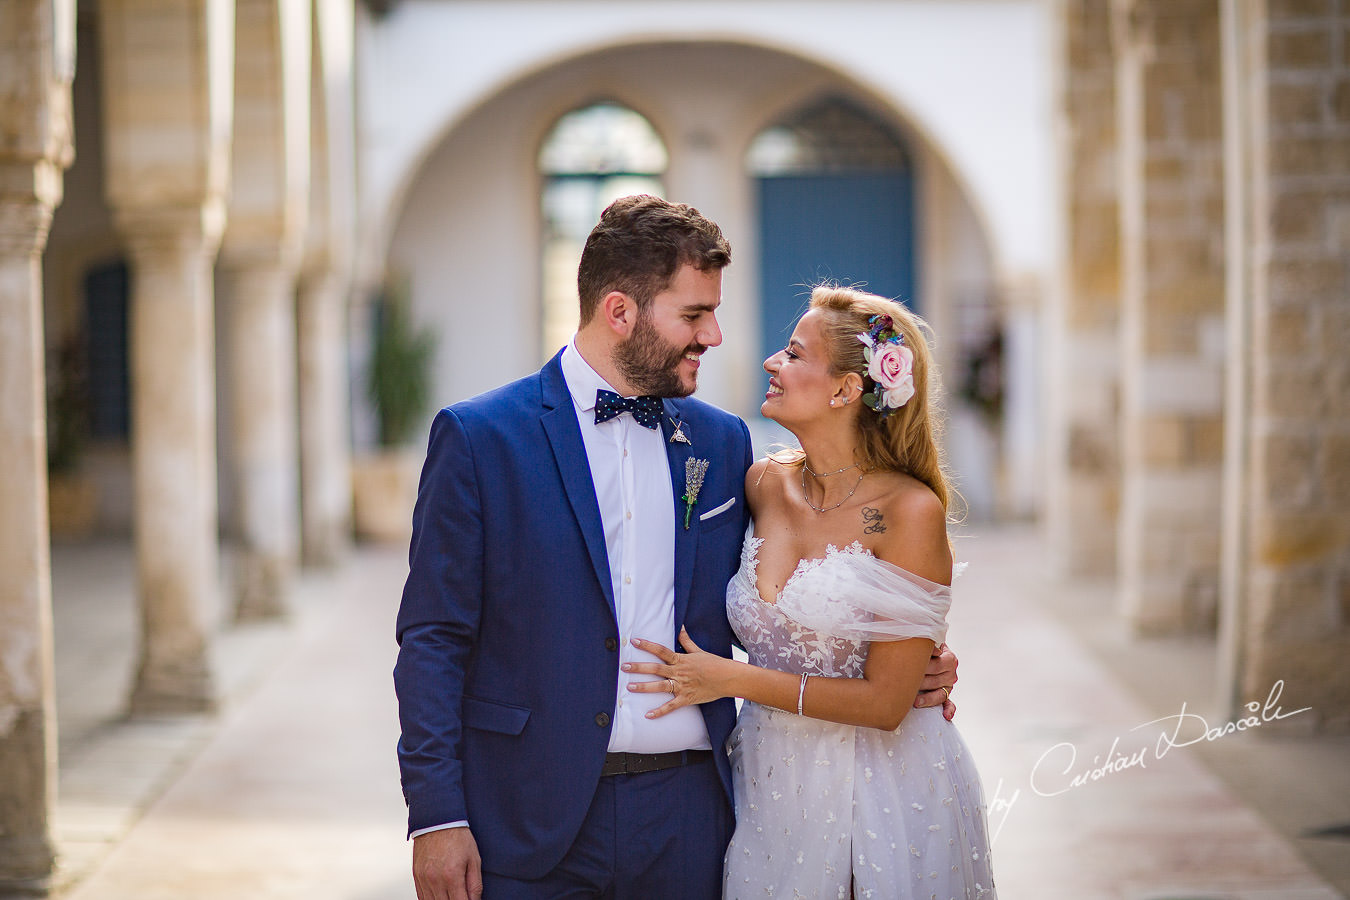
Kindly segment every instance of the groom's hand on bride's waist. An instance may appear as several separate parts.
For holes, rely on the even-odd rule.
[[[959,661],[954,653],[943,643],[935,646],[914,704],[914,708],[942,707],[944,717],[949,721],[953,719],[957,708],[949,697],[958,679],[957,670]]]

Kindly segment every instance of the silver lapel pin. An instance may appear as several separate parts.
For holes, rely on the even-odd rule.
[[[674,431],[669,440],[670,443],[681,443],[693,446],[691,442],[682,430],[683,426],[682,421],[678,421],[671,417],[671,421],[674,426]]]

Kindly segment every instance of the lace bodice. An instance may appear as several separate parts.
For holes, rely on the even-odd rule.
[[[752,664],[795,674],[860,676],[866,654],[865,645],[861,642],[831,636],[806,629],[788,617],[776,603],[765,602],[760,597],[757,580],[758,551],[764,539],[748,536],[743,547],[741,568],[729,587],[727,602],[728,617]],[[827,558],[800,561],[779,596],[794,588],[797,577],[812,566],[823,564]]]
[[[801,560],[772,604],[761,599],[757,581],[758,553],[764,541],[748,532],[742,550],[741,568],[728,586],[727,607],[729,620],[753,664],[778,670],[815,675],[854,677],[861,676],[868,641],[924,636],[940,642],[946,634],[945,616],[950,604],[950,590],[876,558],[857,541],[841,549],[829,544],[823,557]]]

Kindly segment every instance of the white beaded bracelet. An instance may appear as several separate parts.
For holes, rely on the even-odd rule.
[[[804,673],[801,677],[797,708],[797,713],[799,716],[804,715],[803,709],[804,693],[807,681],[808,675]]]

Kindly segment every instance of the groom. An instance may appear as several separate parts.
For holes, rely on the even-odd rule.
[[[607,208],[586,242],[578,274],[581,323],[573,341],[536,374],[441,411],[434,420],[414,518],[410,568],[397,623],[400,652],[394,673],[402,728],[399,750],[418,899],[597,897],[706,900],[720,896],[722,857],[733,826],[728,761],[722,749],[736,717],[732,700],[724,699],[650,721],[645,715],[669,695],[629,692],[622,662],[651,660],[629,642],[632,637],[666,638],[672,647],[682,626],[703,649],[729,656],[733,637],[725,616],[725,588],[737,567],[748,516],[742,483],[753,454],[745,423],[691,397],[703,353],[723,339],[716,318],[730,248],[718,227],[689,206],[642,195],[621,199]],[[918,705],[939,704],[938,682],[954,684],[954,657],[935,658]]]

